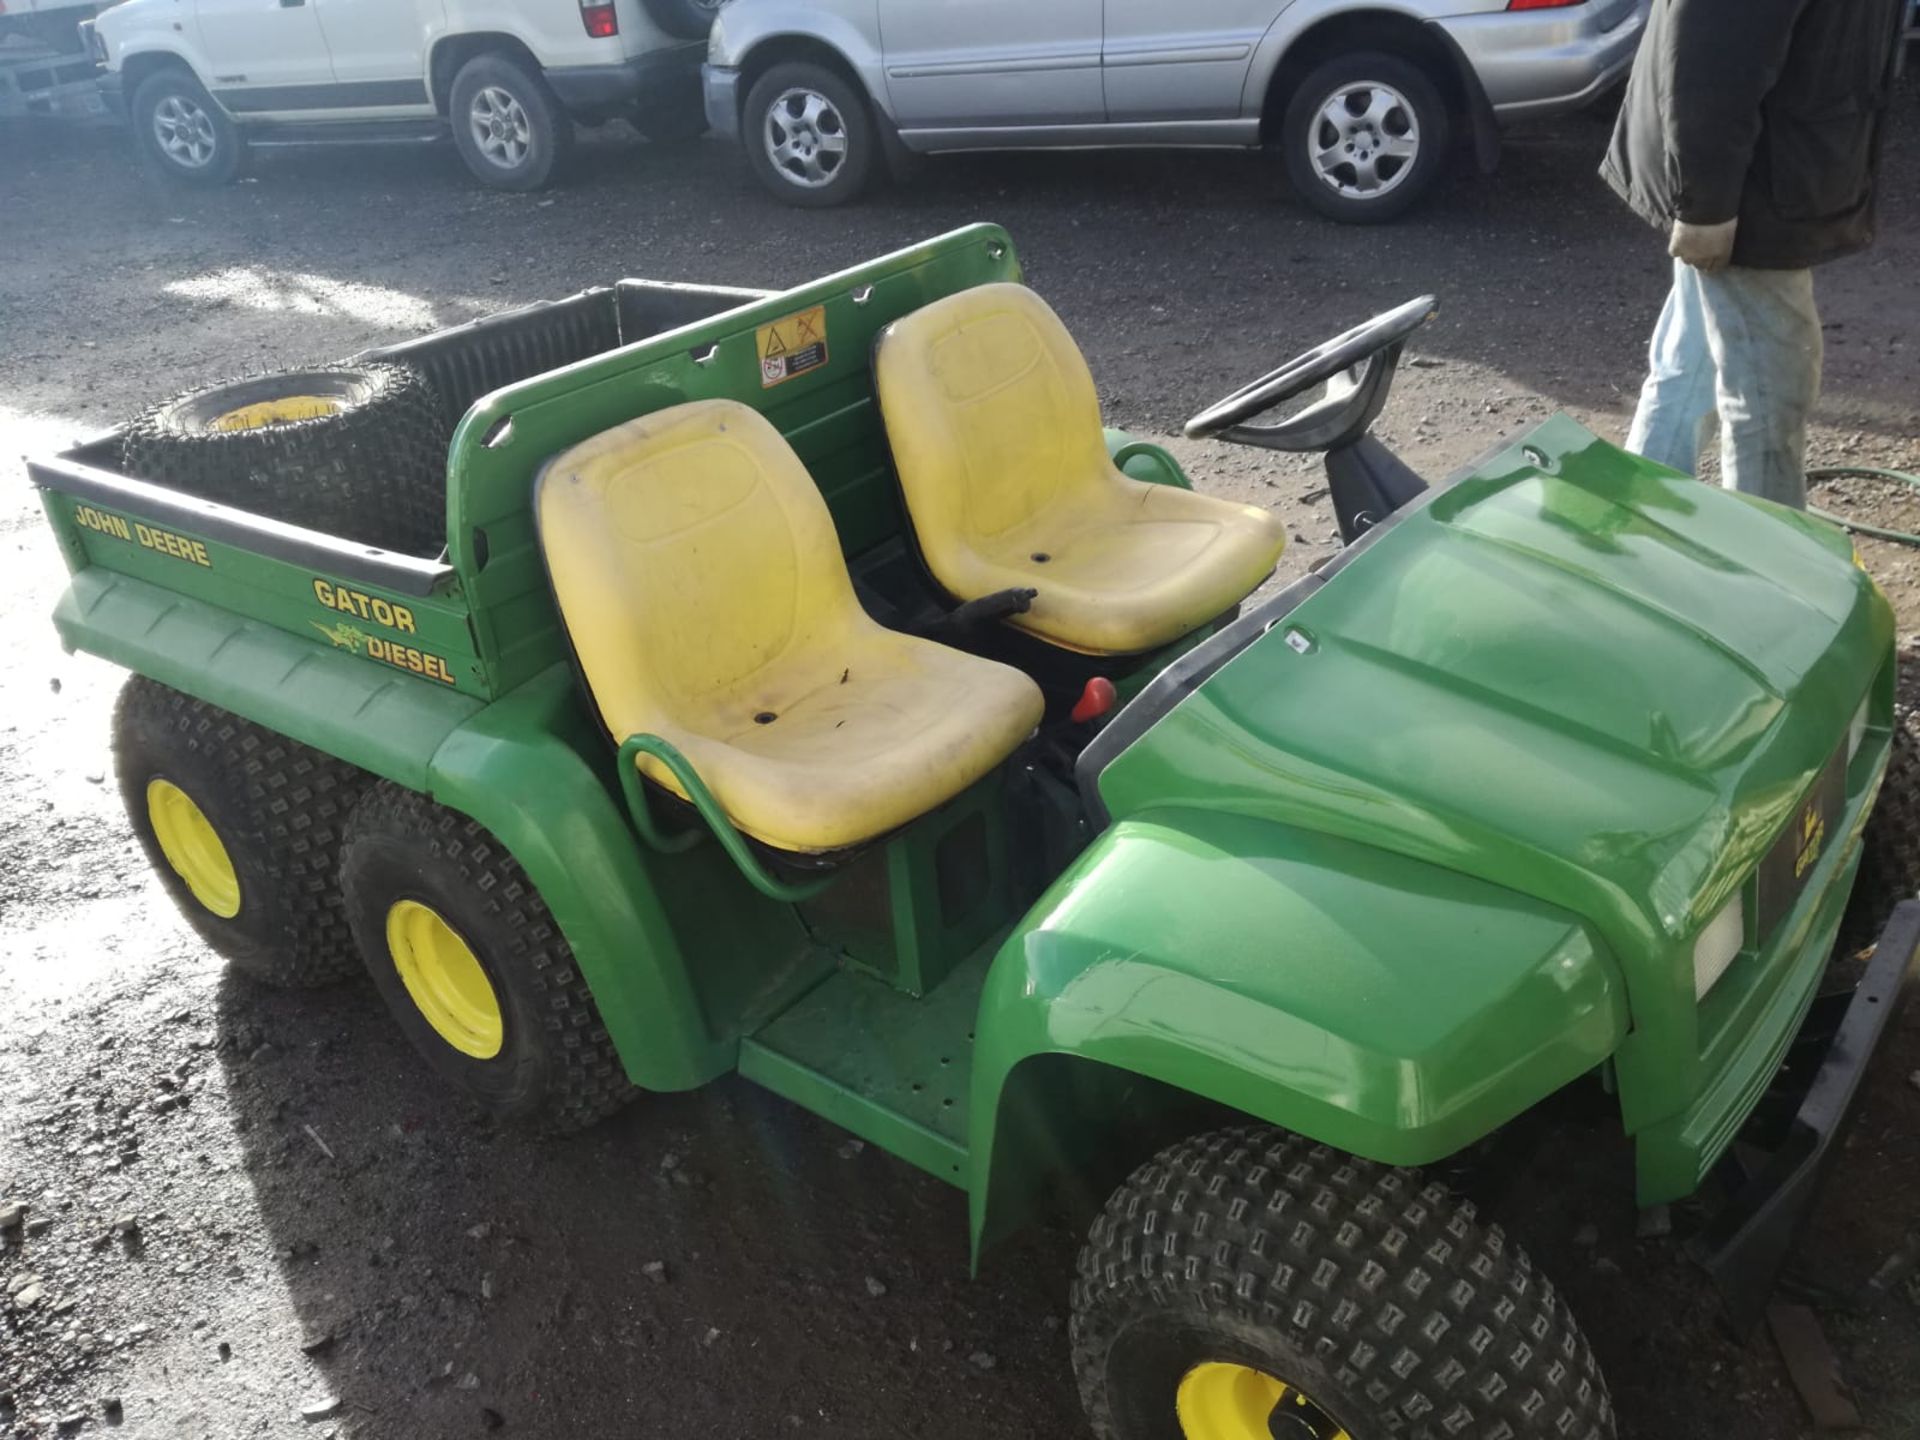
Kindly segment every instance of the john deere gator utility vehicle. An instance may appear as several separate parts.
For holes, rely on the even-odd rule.
[[[1699,1241],[1737,1309],[1763,1297],[1920,947],[1920,905],[1896,909],[1851,994],[1821,999],[1891,747],[1894,619],[1837,529],[1649,466],[1558,417],[1431,489],[1368,434],[1424,300],[1361,325],[1195,417],[1190,435],[1325,453],[1345,546],[1328,565],[1253,603],[1285,540],[1269,513],[1196,494],[1167,452],[1103,428],[1090,370],[996,228],[977,225],[776,295],[625,281],[322,368],[203,393],[31,468],[73,574],[55,617],[65,642],[133,670],[117,714],[119,782],[157,871],[203,936],[253,976],[303,986],[367,967],[405,1031],[435,1068],[500,1115],[576,1128],[645,1090],[683,1090],[735,1071],[967,1191],[975,1253],[1074,1180],[1116,1186],[1090,1229],[1072,1296],[1072,1358],[1100,1437],[1610,1436],[1609,1393],[1573,1315],[1521,1248],[1422,1167],[1465,1154],[1570,1086],[1609,1096],[1635,1149],[1641,1205],[1692,1195],[1741,1138],[1771,1145]]]

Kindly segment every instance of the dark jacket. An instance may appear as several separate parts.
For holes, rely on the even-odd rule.
[[[1883,114],[1888,103],[1906,0],[1655,0],[1602,175],[1636,213],[1663,230],[1677,220],[1704,225],[1739,218],[1732,261],[1736,265],[1772,269],[1803,268],[1864,249],[1875,238],[1875,190]]]

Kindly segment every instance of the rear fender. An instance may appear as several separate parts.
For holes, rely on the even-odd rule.
[[[493,704],[400,675],[356,657],[133,577],[90,566],[74,574],[53,618],[64,642],[207,701],[460,811],[487,828],[519,861],[568,940],[630,1079],[648,1089],[689,1089],[732,1068],[736,1047],[707,1024],[656,881],[616,795],[586,758],[599,743],[578,743],[584,719],[571,673],[556,665]],[[64,508],[48,505],[49,516],[71,560],[86,562]]]
[[[1108,829],[1050,890],[997,954],[982,995],[972,1095],[971,1216],[975,1249],[1012,1226],[1035,1193],[1054,1191],[1087,1134],[1105,1134],[1102,1106],[1125,1106],[1130,1139],[1146,1135],[1151,1117],[1190,1096],[1393,1166],[1426,1164],[1461,1150],[1611,1056],[1628,1027],[1623,984],[1614,964],[1579,920],[1535,900],[1428,864],[1344,840],[1227,813],[1149,811]]]

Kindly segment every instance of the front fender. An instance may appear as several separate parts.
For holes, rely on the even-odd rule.
[[[894,119],[878,38],[877,17],[863,6],[825,6],[806,0],[789,0],[782,4],[764,4],[716,16],[717,36],[709,42],[709,62],[744,69],[759,69],[763,57],[797,41],[823,44],[834,51],[859,80],[873,103],[890,125]]]
[[[1001,1226],[991,1212],[1030,1186],[1042,1156],[1003,1132],[1013,1111],[1057,1104],[1058,1078],[1036,1088],[1025,1076],[1059,1074],[1054,1056],[1076,1057],[1109,1074],[1139,1076],[1367,1158],[1395,1165],[1427,1164],[1459,1150],[1610,1057],[1628,1027],[1623,981],[1593,935],[1573,916],[1511,891],[1364,845],[1239,815],[1166,809],[1137,815],[1107,830],[1044,897],[996,955],[981,1000],[973,1084],[970,1188],[975,1246]]]

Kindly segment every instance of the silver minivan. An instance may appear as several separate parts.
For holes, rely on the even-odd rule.
[[[1630,64],[1652,0],[1010,0],[731,0],[713,25],[704,75],[707,116],[715,132],[742,140],[755,172],[774,195],[802,207],[843,204],[911,153],[974,149],[1115,146],[1261,146],[1275,151],[1303,200],[1326,215],[1351,223],[1388,220],[1404,212],[1441,173],[1451,142],[1465,131],[1485,169],[1496,160],[1503,123],[1579,108],[1613,88]]]

